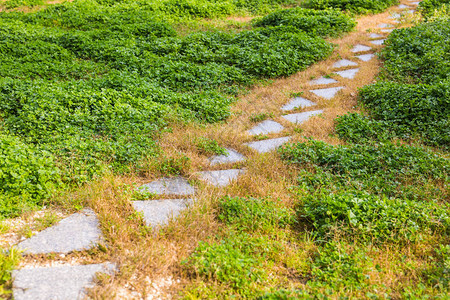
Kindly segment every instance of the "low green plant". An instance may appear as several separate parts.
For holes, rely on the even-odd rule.
[[[15,268],[19,262],[21,256],[19,251],[15,248],[11,248],[7,250],[5,249],[0,249],[0,296],[4,297],[8,297],[11,293],[12,283],[12,272]]]
[[[448,0],[424,0],[419,3],[418,10],[427,20],[431,18],[437,13],[442,10],[446,10],[448,15],[448,6],[450,5],[450,1]]]
[[[8,0],[4,2],[4,4],[7,9],[11,9],[24,6],[31,7],[44,4],[43,0]]]
[[[18,216],[21,212],[36,208],[42,205],[45,199],[49,197],[60,184],[61,176],[60,171],[56,166],[53,156],[45,151],[41,151],[33,146],[23,143],[19,138],[1,133],[0,134],[0,218],[11,217]]]
[[[269,232],[279,228],[284,228],[287,226],[295,223],[295,215],[291,209],[285,208],[279,200],[267,198],[251,198],[229,197],[225,197],[219,200],[219,211],[218,218],[224,223],[240,231],[252,232],[256,231]]]
[[[315,231],[321,238],[332,238],[336,234],[344,234],[354,239],[367,242],[384,242],[415,241],[420,239],[421,234],[433,232],[433,234],[450,233],[450,216],[446,207],[442,208],[439,204],[432,202],[424,202],[405,199],[388,198],[384,196],[379,196],[357,191],[346,191],[333,194],[318,194],[307,196],[302,199],[303,203],[301,214],[312,222]]]
[[[266,260],[275,250],[273,242],[265,237],[257,237],[244,233],[234,234],[218,242],[213,243],[201,242],[187,260],[183,261],[184,268],[191,274],[202,277],[207,280],[217,281],[230,286],[236,294],[241,294],[254,293],[254,288],[255,284],[262,284],[266,279],[268,275],[264,267]]]
[[[203,154],[208,155],[225,155],[227,154],[227,150],[223,147],[220,146],[216,140],[211,139],[203,137],[201,137],[196,139],[196,146],[199,151]]]
[[[385,124],[388,130],[395,133],[396,136],[405,139],[420,137],[427,143],[437,147],[450,148],[450,80],[436,85],[414,84],[402,84],[390,82],[379,82],[375,84],[366,86],[360,90],[359,100],[370,113],[371,118],[378,121],[372,121],[372,125],[379,124],[374,130],[381,129],[380,125]],[[379,131],[383,136],[383,131],[379,130]]]
[[[389,197],[440,201],[446,197],[446,192],[437,188],[443,183],[448,181],[448,172],[450,165],[448,160],[422,148],[418,147],[388,143],[376,145],[366,144],[357,144],[345,146],[333,146],[320,141],[311,140],[303,143],[288,144],[280,149],[281,157],[288,163],[306,170],[300,173],[299,183],[306,186],[309,190],[314,190],[319,187],[331,191],[342,188],[360,190],[379,195],[385,195]]]
[[[277,11],[266,16],[258,20],[253,25],[257,27],[278,26],[292,26],[313,35],[324,36],[322,37],[331,36],[337,36],[345,32],[349,32],[356,26],[356,22],[350,17],[337,10],[315,10],[300,8],[293,8],[289,9]]]
[[[331,8],[339,9],[341,10],[359,14],[378,13],[383,11],[390,6],[391,6],[399,2],[397,0],[341,0],[307,0],[302,3],[303,7],[310,8],[320,10]]]
[[[396,135],[390,130],[391,126],[387,121],[375,120],[361,114],[355,113],[350,113],[345,115],[339,116],[335,119],[335,130],[339,137],[340,138],[348,142],[355,143],[369,143],[374,141],[379,142],[386,142],[392,140]]]

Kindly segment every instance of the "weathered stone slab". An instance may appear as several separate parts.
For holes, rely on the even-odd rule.
[[[246,132],[250,135],[258,135],[263,134],[276,133],[281,132],[284,128],[282,125],[274,121],[270,120],[265,120],[257,125],[251,129]]]
[[[361,60],[366,62],[371,60],[374,56],[374,54],[366,54],[362,55],[354,56]]]
[[[408,9],[407,13],[412,14],[416,13],[415,12],[415,10],[413,9],[409,10]]]
[[[390,16],[388,17],[391,19],[397,19],[401,18],[401,15],[398,13],[394,13]]]
[[[382,39],[380,40],[376,40],[370,41],[372,44],[377,45],[383,45],[386,39]]]
[[[378,28],[391,28],[394,27],[390,24],[384,23],[380,23],[378,26]]]
[[[351,66],[357,66],[358,64],[352,61],[346,59],[342,59],[333,64],[333,68],[339,68]]]
[[[223,187],[229,185],[232,181],[237,179],[239,175],[245,172],[244,170],[240,169],[228,169],[230,170],[226,170],[208,171],[198,172],[199,176],[202,181],[206,181],[209,184],[213,185],[217,187]]]
[[[227,148],[225,148],[227,152],[227,154],[223,155],[218,155],[211,158],[210,159],[210,164],[213,165],[229,163],[233,163],[240,162],[245,160],[245,157],[241,154],[234,150]]]
[[[329,100],[335,97],[335,95],[344,87],[335,87],[331,88],[319,89],[314,90],[310,90],[310,92],[311,92],[318,96],[326,99]]]
[[[420,3],[420,1],[416,1],[414,2],[410,2],[410,4],[415,5],[419,5]]]
[[[97,272],[102,272],[112,274],[115,270],[115,266],[109,262],[102,264],[81,265],[73,266],[67,266],[45,267],[18,270],[13,272],[14,283],[13,284],[13,295],[15,300],[45,300],[52,299],[65,300],[84,299],[86,296],[85,289],[93,286],[93,280]]]
[[[358,44],[354,46],[351,50],[351,52],[355,53],[368,51],[372,49],[373,48],[364,45]]]
[[[294,109],[297,108],[304,108],[316,105],[316,103],[301,97],[295,97],[295,98],[281,108],[281,110],[285,111],[289,111]]]
[[[400,9],[404,9],[411,8],[409,6],[402,4],[398,5],[398,8]]]
[[[375,33],[371,33],[370,35],[369,33],[369,38],[376,39],[374,38],[379,38],[383,37],[383,35]]]
[[[290,140],[292,138],[290,137],[282,137],[280,138],[270,139],[259,141],[248,143],[244,145],[246,145],[260,153],[265,153],[274,150]]]
[[[187,206],[193,202],[193,199],[163,199],[161,200],[133,201],[132,204],[135,210],[139,212],[142,212],[144,220],[147,226],[155,227],[160,226],[166,225],[171,217],[175,218],[179,215],[181,211],[187,208]]]
[[[359,68],[355,68],[357,69],[350,69],[342,71],[339,71],[335,73],[339,75],[339,76],[344,77],[342,78],[353,79],[355,77],[359,70]]]
[[[331,78],[326,78],[322,76],[322,77],[319,78],[314,80],[309,81],[309,84],[312,85],[324,85],[328,84],[337,83],[337,81]]]
[[[48,228],[40,232],[28,239],[18,244],[18,248],[23,249],[25,254],[68,253],[74,251],[78,251],[87,250],[97,245],[102,239],[102,234],[99,228],[99,222],[94,212],[90,209],[84,209],[83,211],[74,214],[62,220],[56,225]]]
[[[386,33],[390,33],[395,29],[382,29],[381,32]]]
[[[323,113],[323,110],[314,110],[316,111],[311,111],[293,114],[290,114],[282,116],[285,119],[290,122],[300,124],[306,121],[313,116]]]
[[[195,193],[195,189],[190,185],[186,179],[179,177],[174,178],[164,178],[145,184],[138,188],[138,191],[143,192],[151,193],[159,195],[164,195],[162,194],[171,195],[191,195]]]

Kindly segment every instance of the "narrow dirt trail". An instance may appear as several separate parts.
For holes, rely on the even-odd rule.
[[[183,177],[161,178],[158,173],[148,172],[147,178],[109,178],[80,192],[79,197],[86,198],[91,207],[62,220],[59,224],[49,228],[20,243],[19,247],[28,250],[15,276],[14,299],[50,298],[69,293],[71,297],[78,297],[84,288],[89,286],[97,271],[109,272],[112,276],[104,278],[92,292],[97,298],[115,294],[118,298],[132,298],[165,299],[176,295],[183,283],[176,280],[180,260],[201,241],[217,228],[214,218],[213,200],[227,195],[278,198],[288,205],[294,200],[288,189],[295,177],[287,171],[273,150],[287,142],[298,142],[311,138],[339,145],[339,139],[333,135],[335,117],[355,110],[358,88],[373,82],[379,70],[380,62],[376,55],[383,46],[383,41],[392,29],[409,25],[398,20],[407,20],[417,4],[403,0],[400,6],[392,7],[382,14],[360,17],[355,31],[341,38],[329,40],[337,47],[330,57],[288,78],[274,80],[264,86],[255,87],[232,106],[232,117],[225,123],[210,125],[183,125],[163,134],[160,143],[168,158],[177,159],[184,156],[189,158],[190,165],[182,168]],[[198,152],[194,140],[199,137],[214,139],[228,149],[228,155],[208,157]],[[148,192],[153,200],[135,201],[131,203],[122,197],[117,186],[125,183],[137,185],[141,191]],[[138,218],[132,219],[134,210],[141,212],[147,225],[154,227],[170,224],[164,236],[154,234],[146,238]],[[171,218],[179,215],[177,220]]]

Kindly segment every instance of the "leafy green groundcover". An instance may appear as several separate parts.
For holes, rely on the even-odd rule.
[[[361,14],[374,13],[378,13],[383,11],[387,8],[399,2],[396,0],[374,0],[376,1],[368,0],[306,0],[302,5],[307,8],[320,9],[334,8],[355,13]]]
[[[345,32],[349,32],[356,26],[356,22],[350,17],[337,10],[313,10],[301,8],[293,8],[291,9],[281,10],[270,14],[255,22],[255,26],[259,27],[276,26],[292,26],[314,35],[323,36],[337,36]]]

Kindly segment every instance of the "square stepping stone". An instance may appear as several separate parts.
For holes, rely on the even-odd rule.
[[[210,164],[213,165],[229,163],[233,163],[240,162],[245,160],[245,157],[241,154],[234,150],[233,149],[225,148],[227,152],[227,154],[223,155],[218,155],[211,158],[210,159]]]
[[[95,286],[93,281],[97,272],[112,274],[116,269],[115,265],[110,263],[104,263],[102,264],[79,265],[69,266],[43,267],[17,270],[13,272],[13,297],[17,300],[37,300],[56,299],[60,300],[85,299],[87,295],[85,289]]]
[[[179,215],[182,210],[186,209],[188,205],[193,203],[193,199],[163,199],[161,200],[133,201],[132,204],[135,210],[143,214],[143,218],[147,226],[154,227],[162,226],[167,224],[170,218],[175,218]]]
[[[368,51],[373,49],[371,47],[359,44],[355,45],[351,50],[351,52],[355,53],[359,52],[363,52]]]
[[[359,70],[359,68],[355,68],[357,69],[350,69],[342,71],[339,71],[335,73],[339,75],[339,76],[344,77],[342,78],[353,79],[355,77]]]
[[[352,61],[346,59],[342,59],[334,63],[332,67],[335,68],[339,68],[351,66],[357,66],[358,64]]]
[[[371,33],[370,35],[369,33],[369,38],[376,39],[374,38],[379,38],[383,37],[383,35],[375,33]]]
[[[285,115],[281,117],[283,118],[290,122],[300,124],[306,121],[313,116],[323,113],[323,110],[314,110],[316,111],[311,111],[299,113]]]
[[[229,170],[207,171],[202,172],[198,172],[199,176],[202,181],[206,181],[209,184],[213,185],[217,187],[224,187],[230,184],[232,181],[237,179],[239,175],[245,172],[244,170],[240,169],[229,169]]]
[[[386,33],[390,33],[395,29],[382,29],[381,32]]]
[[[400,9],[404,9],[411,8],[409,6],[402,4],[398,5],[398,8]]]
[[[270,120],[265,120],[257,125],[251,129],[246,132],[250,135],[258,135],[263,134],[276,133],[281,132],[284,128],[282,125],[274,121]]]
[[[244,145],[246,145],[260,153],[266,153],[276,149],[281,146],[285,143],[289,141],[292,137],[282,137],[280,138],[270,139],[259,141],[248,143]]]
[[[380,40],[375,40],[371,41],[372,44],[377,45],[383,45],[386,39],[382,39]]]
[[[301,97],[295,97],[288,103],[281,108],[281,110],[285,111],[289,111],[294,109],[297,108],[304,108],[316,105],[316,103]]]
[[[335,87],[331,88],[327,88],[323,89],[311,90],[309,91],[311,92],[318,96],[326,99],[329,100],[333,98],[334,98],[338,91],[339,91],[344,88],[342,87]]]
[[[195,189],[190,185],[186,179],[179,177],[174,178],[164,178],[145,184],[138,188],[138,191],[160,195],[166,194],[167,195],[191,195],[195,193]]]
[[[361,60],[366,62],[371,60],[374,56],[374,54],[366,54],[362,55],[354,56]]]
[[[24,254],[37,254],[60,253],[67,253],[75,251],[80,251],[87,250],[95,246],[103,240],[102,234],[100,229],[98,220],[94,212],[90,209],[84,209],[83,211],[74,214],[62,220],[57,224],[42,231],[18,244],[18,248],[24,250]]]
[[[420,1],[416,1],[414,2],[410,2],[410,4],[415,5],[419,5],[420,3]]]
[[[319,78],[314,80],[309,81],[309,84],[312,85],[324,85],[328,84],[337,83],[337,81],[331,78],[326,78],[322,76],[322,77]]]
[[[394,27],[390,24],[384,23],[382,23],[378,25],[378,28],[391,28]]]

